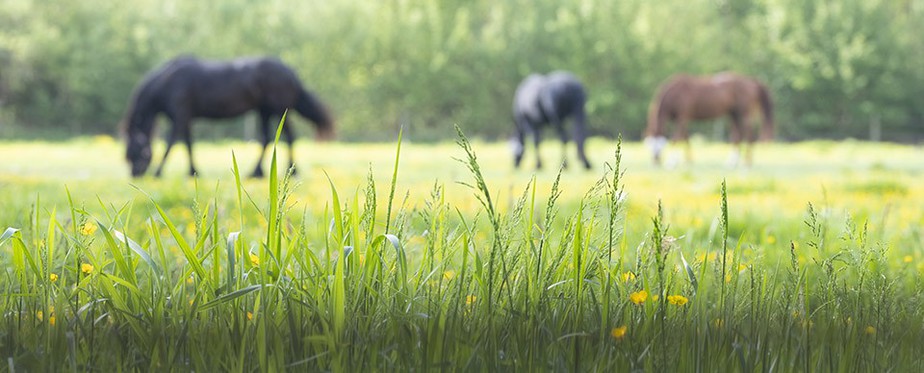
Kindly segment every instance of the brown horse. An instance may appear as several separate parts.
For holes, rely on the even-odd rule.
[[[726,72],[710,76],[677,75],[662,85],[650,105],[646,133],[646,141],[651,148],[655,164],[661,164],[661,151],[667,142],[665,134],[668,120],[676,122],[676,127],[673,132],[673,141],[685,141],[687,162],[691,161],[691,155],[687,127],[689,121],[713,119],[728,115],[730,119],[730,139],[734,146],[733,160],[737,163],[737,154],[740,143],[744,140],[751,145],[745,148],[745,162],[749,165],[752,160],[752,150],[755,139],[750,124],[754,109],[759,108],[762,113],[761,141],[770,141],[773,137],[772,103],[767,87],[754,78]]]

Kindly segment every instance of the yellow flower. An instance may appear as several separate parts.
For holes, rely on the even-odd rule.
[[[631,271],[627,271],[623,273],[621,277],[623,282],[626,283],[630,281],[632,281],[636,279],[636,275],[632,272]]]
[[[625,326],[617,327],[616,327],[611,330],[611,336],[618,341],[618,340],[622,340],[625,336],[627,332],[627,326],[623,325]]]
[[[455,271],[453,270],[446,270],[448,271],[444,271],[443,276],[445,280],[451,280],[455,275]]]
[[[194,277],[190,276],[192,277],[187,278],[186,283],[191,285],[192,284],[194,283]]]
[[[681,295],[668,295],[667,299],[669,303],[674,305],[681,306],[685,305],[688,302],[688,298],[685,297]]]
[[[776,237],[772,235],[770,235],[766,237],[766,241],[768,244],[772,244],[776,243]]]
[[[739,264],[738,269],[739,273],[744,271],[748,269],[748,265],[746,264]]]
[[[54,326],[56,322],[56,317],[53,315],[49,317],[48,321],[51,326]]]
[[[468,295],[466,298],[466,305],[470,305],[474,303],[477,299],[478,298],[474,295]]]
[[[633,303],[637,305],[639,305],[643,303],[647,300],[648,296],[648,295],[647,291],[643,290],[641,290],[641,291],[629,294],[629,300]]]
[[[36,317],[38,321],[42,321],[43,319],[43,312],[41,311],[37,311],[36,316]]]
[[[256,255],[252,253],[250,253],[249,256],[251,262],[253,266],[259,266],[260,264],[260,258]]]
[[[247,320],[250,321],[253,319],[253,313],[248,311],[246,314]]]
[[[50,282],[54,283],[58,280],[59,276],[58,275],[54,273],[50,273],[49,276],[49,278]]]
[[[80,226],[80,233],[84,235],[91,235],[96,232],[97,228],[98,228],[94,223],[90,222],[86,222]]]
[[[903,262],[905,263],[909,263],[913,262],[913,257],[911,255],[907,255],[903,257]]]
[[[876,330],[873,326],[869,325],[865,328],[865,333],[869,335],[874,335],[876,334]]]
[[[94,270],[94,266],[88,263],[85,263],[81,264],[81,272],[87,275],[91,274]]]

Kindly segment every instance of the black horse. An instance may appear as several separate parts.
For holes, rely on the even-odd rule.
[[[525,150],[524,141],[526,134],[532,134],[534,142],[536,155],[536,169],[542,167],[539,151],[541,139],[541,131],[544,125],[550,123],[556,128],[562,142],[562,163],[567,168],[565,152],[568,136],[564,128],[564,121],[571,116],[574,120],[573,135],[577,148],[578,156],[588,170],[591,166],[584,152],[584,141],[586,137],[586,116],[584,108],[586,97],[585,89],[579,80],[569,72],[558,71],[545,75],[533,74],[524,79],[517,88],[513,104],[513,115],[516,127],[513,141],[514,166],[518,168]]]
[[[270,118],[278,118],[290,107],[315,124],[318,139],[325,141],[334,137],[334,122],[326,108],[312,93],[304,89],[294,71],[275,58],[242,58],[229,61],[210,61],[184,56],[170,61],[147,75],[135,90],[123,123],[127,141],[126,159],[131,163],[131,173],[134,178],[144,175],[152,160],[151,143],[156,116],[162,112],[173,122],[167,137],[167,147],[155,175],[160,176],[168,154],[179,136],[185,139],[189,155],[189,175],[196,175],[192,154],[191,121],[195,118],[209,118],[216,119],[240,116],[251,110],[256,110],[260,115],[262,150],[252,177],[263,177],[262,163],[266,148],[271,138]],[[294,164],[292,151],[294,136],[291,126],[285,125],[283,129],[290,152],[289,166]]]

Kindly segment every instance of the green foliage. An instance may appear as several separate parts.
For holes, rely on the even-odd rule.
[[[299,210],[291,198],[313,198],[312,193],[297,193],[293,179],[276,167],[276,151],[271,158],[271,177],[265,182],[243,183],[233,155],[233,185],[200,195],[197,181],[191,203],[157,195],[189,192],[175,184],[146,184],[154,190],[126,203],[100,196],[97,208],[81,207],[66,189],[66,212],[30,193],[18,193],[4,206],[26,206],[27,214],[0,213],[0,237],[0,265],[7,271],[0,281],[0,353],[10,371],[95,370],[271,371],[548,370],[595,371],[767,371],[911,371],[924,363],[921,289],[920,224],[885,235],[886,221],[842,219],[826,205],[810,204],[798,219],[766,223],[738,214],[742,201],[724,181],[697,216],[715,217],[712,232],[675,236],[687,226],[669,204],[658,202],[652,218],[633,209],[625,194],[633,172],[625,173],[622,144],[585,193],[564,201],[559,197],[582,179],[560,169],[550,189],[533,175],[519,198],[505,200],[495,187],[495,164],[481,164],[474,144],[457,129],[460,162],[468,198],[447,199],[447,188],[437,182],[428,195],[421,187],[407,192],[424,201],[419,208],[394,201],[399,162],[412,163],[413,146],[397,150],[388,193],[380,200],[371,170],[364,187],[355,178],[353,194],[332,176],[314,180],[325,196]],[[404,169],[403,177],[431,176],[427,170]],[[772,243],[760,229],[777,229]],[[750,227],[735,236],[733,223]],[[25,180],[9,184],[29,189]],[[432,147],[423,156],[434,158]]]
[[[526,74],[561,69],[572,70],[588,85],[590,124],[595,134],[639,138],[644,125],[647,106],[659,83],[678,72],[711,73],[728,69],[755,75],[768,83],[776,98],[778,133],[784,139],[867,137],[907,141],[921,137],[924,112],[917,99],[924,94],[924,74],[916,63],[924,58],[924,40],[918,26],[924,23],[924,8],[917,1],[853,0],[819,3],[794,0],[588,1],[489,1],[449,2],[432,0],[264,1],[218,1],[140,0],[127,4],[110,0],[63,2],[8,0],[0,4],[0,136],[62,137],[92,133],[114,133],[131,92],[145,72],[182,53],[214,58],[261,54],[278,56],[296,68],[305,83],[334,108],[344,140],[384,140],[404,125],[408,136],[418,141],[452,138],[454,123],[464,123],[467,134],[500,139],[510,134],[510,104],[515,86]],[[238,125],[199,128],[206,135],[240,137],[243,132]],[[697,130],[711,135],[708,126]]]

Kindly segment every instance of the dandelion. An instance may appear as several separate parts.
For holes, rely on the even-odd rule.
[[[253,266],[259,266],[260,264],[260,258],[256,255],[252,253],[250,253],[249,256],[250,262],[251,262]]]
[[[81,272],[85,274],[86,275],[90,275],[94,270],[94,266],[88,263],[84,263],[82,264],[81,265]]]
[[[50,273],[49,276],[49,281],[53,283],[54,283],[58,280],[59,276],[58,275],[54,273]]]
[[[642,291],[631,293],[629,296],[629,300],[633,303],[637,305],[640,305],[646,301],[648,297],[648,292],[644,290],[640,290]]]
[[[624,325],[624,326],[612,328],[610,334],[614,339],[618,341],[623,339],[627,333],[627,326]]]
[[[912,263],[913,261],[913,257],[911,255],[907,255],[903,257],[903,262],[906,263]]]
[[[872,325],[868,325],[865,329],[865,333],[868,335],[875,335],[877,331],[876,330]]]
[[[86,222],[80,226],[80,233],[84,235],[91,235],[96,232],[97,228],[98,229],[97,225],[91,222]]]
[[[688,302],[688,298],[685,297],[681,295],[670,295],[666,298],[670,304],[679,306],[683,306]]]

